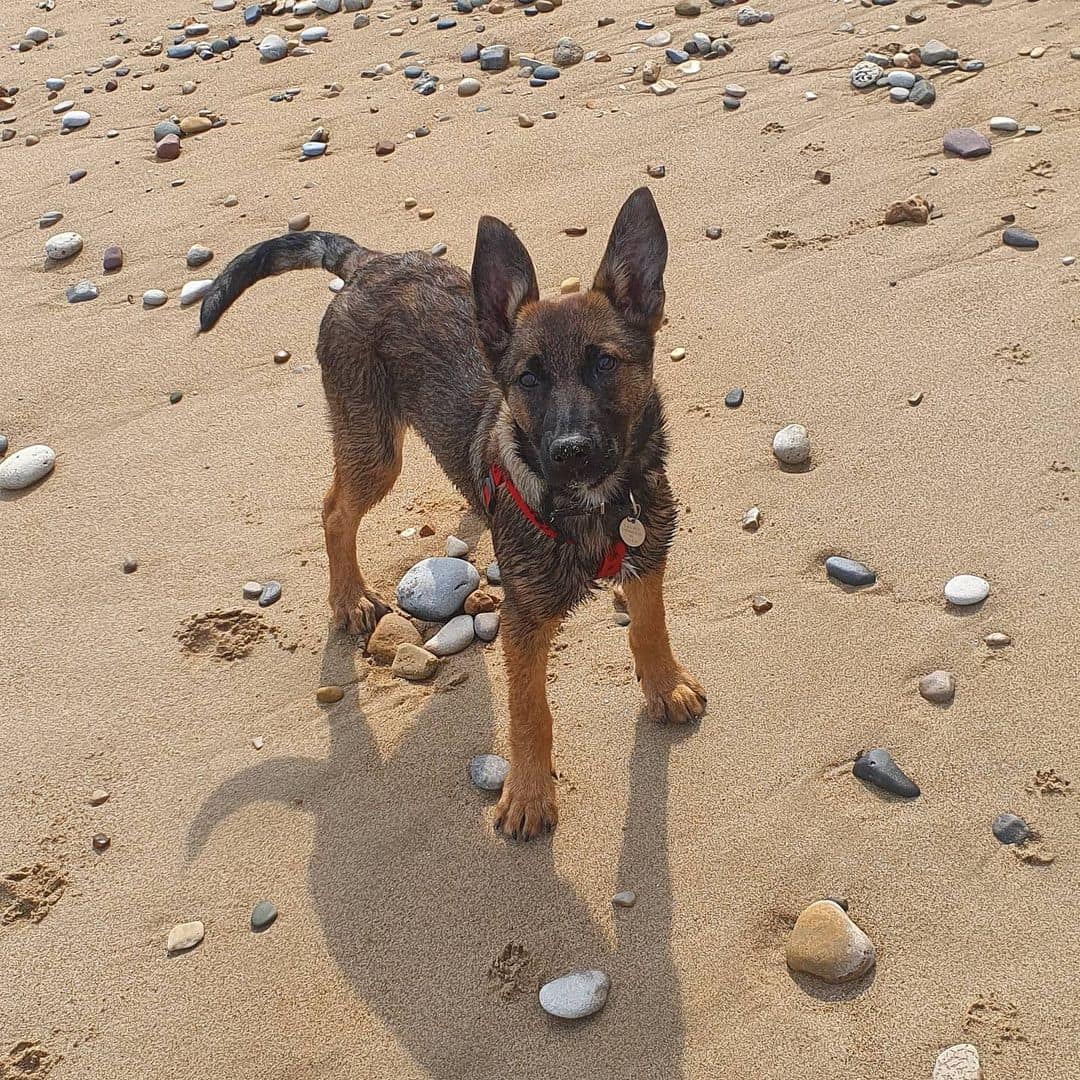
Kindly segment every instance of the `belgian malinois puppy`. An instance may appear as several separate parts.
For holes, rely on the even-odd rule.
[[[672,655],[662,597],[665,560],[676,529],[677,510],[664,468],[668,446],[661,400],[653,378],[654,337],[662,321],[667,239],[653,196],[641,187],[622,205],[591,290],[541,301],[531,257],[510,227],[489,216],[480,219],[471,276],[427,253],[383,254],[363,248],[341,235],[316,232],[290,234],[254,245],[228,263],[201,304],[201,331],[209,331],[238,296],[257,280],[287,271],[321,266],[347,282],[323,316],[317,347],[332,428],[335,473],[322,507],[330,579],[329,602],[338,627],[366,636],[390,607],[367,587],[356,560],[357,529],[363,515],[388,494],[400,472],[404,428],[416,430],[473,509],[488,516],[505,590],[501,629],[509,682],[511,765],[496,812],[497,828],[525,840],[553,827],[558,819],[552,769],[552,718],[546,697],[548,649],[563,617],[607,578],[622,586],[630,617],[630,645],[650,717],[680,724],[704,713],[705,692]]]

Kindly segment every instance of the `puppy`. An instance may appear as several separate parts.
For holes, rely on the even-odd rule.
[[[335,473],[322,507],[335,624],[353,634],[368,635],[390,607],[368,587],[357,563],[356,542],[360,518],[388,494],[401,470],[403,431],[413,427],[471,506],[488,517],[505,590],[501,630],[509,681],[510,768],[496,812],[496,826],[511,836],[528,840],[555,826],[558,814],[552,771],[552,718],[546,696],[548,650],[563,617],[608,578],[621,586],[630,613],[629,642],[650,717],[680,724],[703,714],[706,694],[672,654],[665,618],[662,579],[678,516],[665,469],[668,446],[662,403],[653,377],[654,338],[663,318],[667,238],[653,196],[641,187],[621,207],[591,290],[541,301],[531,257],[510,227],[490,216],[479,221],[471,276],[427,253],[384,254],[361,247],[343,236],[319,232],[290,234],[252,246],[228,263],[201,304],[200,329],[208,332],[243,291],[263,277],[318,265],[347,281],[322,318],[317,347],[332,428]]]

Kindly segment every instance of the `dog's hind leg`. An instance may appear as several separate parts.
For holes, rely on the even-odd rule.
[[[331,402],[334,431],[334,476],[323,502],[323,521],[330,576],[329,601],[335,625],[352,634],[369,636],[379,619],[391,609],[379,596],[369,589],[358,566],[356,550],[357,530],[362,517],[390,491],[401,470],[404,427],[375,408],[358,417],[356,403],[350,402],[348,409]]]

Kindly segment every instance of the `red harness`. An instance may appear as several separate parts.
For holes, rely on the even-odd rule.
[[[538,531],[548,538],[570,544],[574,543],[542,520],[528,504],[504,468],[497,463],[491,466],[481,485],[481,496],[486,512],[491,515],[496,491],[500,488],[505,488],[523,517]],[[607,579],[616,577],[621,570],[627,551],[627,545],[619,537],[607,549],[595,574],[595,579]]]

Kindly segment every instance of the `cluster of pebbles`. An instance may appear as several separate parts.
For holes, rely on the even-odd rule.
[[[850,84],[859,90],[887,89],[890,99],[895,102],[910,102],[915,105],[930,106],[936,100],[937,92],[931,80],[916,71],[922,68],[934,68],[938,74],[960,71],[974,74],[983,70],[986,63],[977,59],[959,59],[958,51],[936,40],[931,40],[922,45],[889,45],[886,50],[866,52],[850,71]]]

